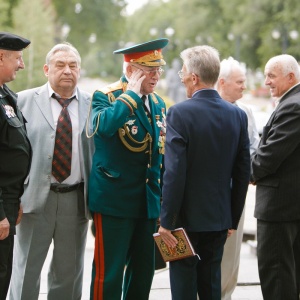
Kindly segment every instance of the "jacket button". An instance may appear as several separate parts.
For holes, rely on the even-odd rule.
[[[146,182],[147,183],[148,183],[149,179],[147,177]]]
[[[158,183],[160,183],[160,179],[158,179]]]

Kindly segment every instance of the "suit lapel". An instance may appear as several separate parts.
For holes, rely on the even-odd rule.
[[[78,98],[79,104],[78,106],[79,112],[78,111],[79,117],[79,132],[82,133],[83,129],[84,131],[86,121],[87,113],[89,109],[89,102],[87,98],[83,95],[81,93],[79,89],[77,89]]]
[[[277,112],[280,108],[286,99],[287,99],[300,92],[300,84],[291,89],[286,95],[284,95],[273,112],[268,121],[266,125],[266,126],[270,126],[273,122],[273,120]]]
[[[49,99],[48,90],[46,85],[45,85],[35,94],[34,99],[34,100],[41,111],[44,117],[52,128],[55,130],[54,122],[52,113],[51,104]]]

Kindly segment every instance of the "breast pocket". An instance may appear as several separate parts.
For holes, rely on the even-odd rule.
[[[7,121],[10,126],[15,127],[22,127],[23,125],[20,121],[17,116],[15,117],[7,118]]]

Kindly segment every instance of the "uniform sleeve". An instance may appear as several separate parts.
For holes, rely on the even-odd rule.
[[[116,133],[119,128],[126,122],[126,118],[132,114],[138,107],[138,105],[142,106],[142,101],[140,97],[135,93],[131,91],[128,91],[115,96],[115,101],[111,102],[108,95],[100,91],[96,91],[93,96],[92,103],[93,129],[99,134],[103,136],[111,136]]]

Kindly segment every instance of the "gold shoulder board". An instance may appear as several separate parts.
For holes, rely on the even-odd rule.
[[[107,86],[103,87],[100,89],[98,90],[101,92],[105,94],[108,94],[112,92],[123,88],[122,83],[121,81],[116,81],[118,82],[115,82]]]

